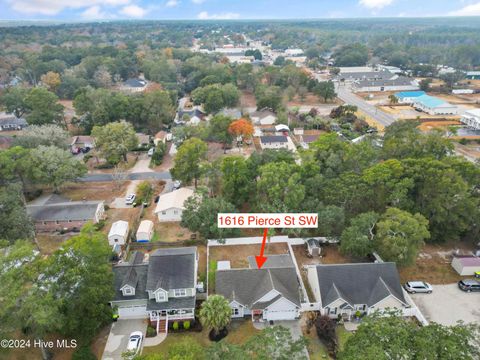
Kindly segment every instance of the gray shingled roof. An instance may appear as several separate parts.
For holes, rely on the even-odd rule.
[[[57,221],[80,220],[80,221],[93,219],[99,204],[103,203],[103,201],[79,201],[77,202],[70,202],[39,205],[27,205],[27,213],[36,221]]]
[[[399,77],[395,79],[389,79],[367,80],[362,80],[358,82],[357,86],[359,87],[380,86],[404,86],[413,85],[413,80],[409,78],[405,77]]]
[[[397,269],[395,263],[363,263],[361,264],[353,264],[317,265],[317,270],[322,306],[326,306],[339,298],[341,298],[351,304],[366,304],[370,307],[391,294],[401,301],[406,303],[401,286]]]
[[[134,288],[135,288],[138,282],[138,276],[134,266],[131,266],[125,275],[122,283],[121,288],[122,288],[126,285],[128,285]]]
[[[149,300],[147,304],[147,311],[156,310],[182,309],[186,309],[195,308],[196,297],[191,297],[175,298],[169,297],[168,302],[157,302],[154,300]]]
[[[187,288],[193,288],[195,283],[195,262],[197,247],[187,247],[185,248],[177,248],[159,249],[150,255],[149,262],[146,290],[156,291],[159,287],[165,290]]]
[[[288,254],[283,254],[281,255],[268,255],[267,259],[262,268],[277,268],[294,267],[294,264],[290,255]],[[257,264],[254,256],[248,256],[249,267],[252,269],[257,269]]]
[[[283,296],[300,307],[300,301],[299,282],[294,268],[275,268],[263,269],[241,269],[221,270],[216,272],[216,277],[215,292],[223,296],[231,301],[235,300],[239,303],[250,308],[260,306],[266,307],[265,303],[255,303],[262,297],[270,291],[274,289],[283,295]]]
[[[361,80],[368,79],[366,80],[387,79],[392,79],[395,75],[395,74],[388,71],[373,71],[369,72],[354,72],[340,73],[337,77],[338,79],[355,80]]]
[[[130,263],[134,265],[140,264],[143,263],[144,255],[144,253],[139,251],[134,251],[131,256],[129,262]]]
[[[148,265],[146,264],[132,265],[129,263],[123,263],[113,267],[114,279],[114,290],[115,292],[114,301],[142,299],[148,299],[148,294],[146,291],[146,284]],[[121,289],[126,283],[128,283],[132,274],[132,268],[136,276],[136,280],[135,285],[130,285],[135,287],[135,296],[123,296]]]
[[[28,125],[26,120],[23,118],[17,118],[16,116],[12,115],[6,115],[8,116],[4,116],[0,117],[0,126],[11,125],[24,127]]]
[[[146,84],[145,80],[144,80],[137,78],[128,78],[124,83],[125,86],[141,88],[145,86]]]
[[[272,135],[268,136],[261,136],[260,139],[262,143],[286,143],[287,141],[287,137],[283,135]]]

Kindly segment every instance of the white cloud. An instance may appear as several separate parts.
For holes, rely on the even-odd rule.
[[[197,15],[198,19],[205,20],[211,20],[209,19],[216,20],[225,20],[238,19],[240,16],[240,14],[231,12],[219,13],[210,15],[207,11],[202,11]]]
[[[70,0],[66,1],[54,0],[6,0],[13,10],[23,13],[31,14],[54,15],[66,9],[79,9],[86,8],[85,12],[95,6],[118,6],[130,4],[130,0]]]
[[[372,9],[380,9],[391,4],[394,0],[360,0],[360,5]]]
[[[87,19],[104,19],[108,17],[108,15],[102,11],[100,6],[96,5],[86,9],[86,10],[81,13],[82,18]]]
[[[166,7],[175,7],[179,5],[180,3],[180,1],[176,0],[170,0],[166,3]]]
[[[193,0],[191,1],[195,4],[201,4],[205,2],[207,0]]]
[[[124,15],[128,17],[137,18],[142,18],[147,12],[146,10],[136,5],[129,5],[124,7],[120,10],[120,14]]]
[[[456,16],[480,16],[480,2],[476,2],[478,3],[468,5],[456,11],[450,12],[449,15]]]

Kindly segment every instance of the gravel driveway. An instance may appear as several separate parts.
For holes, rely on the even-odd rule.
[[[455,325],[457,321],[461,320],[467,323],[475,322],[480,323],[480,292],[476,292],[468,293],[461,291],[456,283],[447,285],[433,285],[433,294],[412,294],[411,297],[422,312],[428,321],[436,322],[443,325]]]

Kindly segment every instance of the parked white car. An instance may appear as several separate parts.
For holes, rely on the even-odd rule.
[[[139,353],[141,346],[142,341],[143,339],[143,335],[141,331],[135,331],[130,334],[128,344],[126,349],[130,356],[131,353],[132,358]]]
[[[405,290],[408,292],[413,294],[418,293],[432,293],[433,289],[431,285],[428,283],[421,281],[410,281],[412,282],[407,282],[404,286]]]
[[[136,198],[136,195],[134,194],[129,194],[125,199],[125,204],[128,205],[132,205],[134,202]]]

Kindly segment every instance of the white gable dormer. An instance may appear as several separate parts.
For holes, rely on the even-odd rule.
[[[125,296],[134,296],[135,294],[135,288],[129,285],[124,285],[120,290],[122,291],[122,295]]]
[[[168,300],[168,292],[160,288],[156,290],[153,293],[155,297],[156,302],[167,302]]]
[[[277,290],[273,289],[271,290],[255,302],[266,302],[271,300],[280,294]]]

